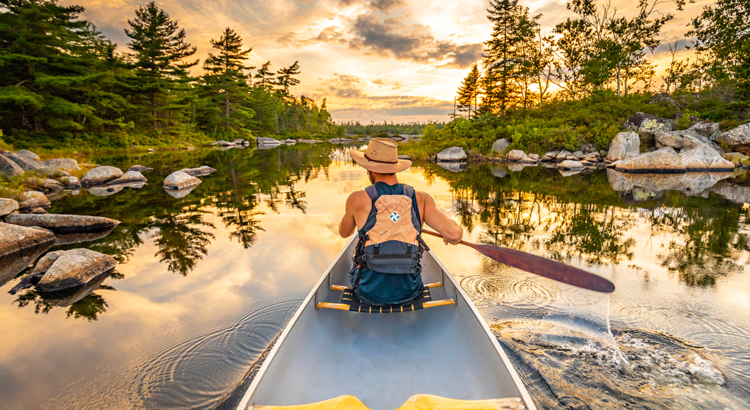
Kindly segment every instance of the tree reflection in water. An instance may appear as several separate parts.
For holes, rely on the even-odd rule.
[[[169,271],[186,277],[208,253],[211,243],[215,240],[217,228],[208,218],[214,215],[220,218],[231,240],[236,239],[247,250],[257,241],[258,232],[263,231],[260,218],[264,213],[258,209],[264,196],[274,199],[265,203],[275,212],[282,212],[279,205],[285,204],[287,208],[306,212],[306,194],[294,185],[316,178],[331,163],[328,146],[310,146],[282,147],[261,152],[252,149],[238,150],[198,150],[178,153],[166,152],[133,158],[123,154],[93,158],[95,162],[126,169],[136,163],[156,169],[146,175],[150,182],[142,189],[126,189],[119,193],[108,197],[98,197],[86,194],[70,195],[61,200],[53,202],[51,212],[101,216],[118,219],[122,222],[107,236],[90,242],[75,243],[54,247],[50,250],[67,250],[83,246],[113,256],[121,263],[126,263],[143,242],[150,237],[157,248],[156,255]],[[207,165],[218,169],[215,173],[201,178],[203,182],[184,198],[172,198],[161,188],[162,179],[177,169]],[[107,303],[102,295],[97,292],[101,289],[114,290],[106,284],[93,288],[89,294],[68,306],[67,317],[95,320],[106,311]],[[18,296],[16,302],[20,307],[33,306],[36,313],[46,313],[61,304],[31,289]],[[113,273],[111,279],[123,279],[121,274]]]
[[[439,175],[447,180],[451,186],[456,206],[462,225],[471,232],[478,223],[483,229],[480,241],[521,250],[532,251],[546,250],[554,259],[565,260],[580,258],[591,264],[619,263],[633,258],[632,249],[636,241],[624,234],[635,223],[614,204],[621,202],[611,188],[606,179],[595,175],[579,175],[564,177],[556,171],[543,168],[527,168],[518,173],[497,173],[508,177],[497,178],[493,175],[489,166],[472,167],[463,173],[451,173],[431,166],[426,172]],[[599,192],[598,201],[589,200]],[[533,174],[526,178],[520,176],[526,174]]]
[[[566,261],[578,258],[592,265],[614,264],[634,260],[636,240],[627,233],[637,225],[639,212],[650,225],[652,234],[667,233],[674,237],[657,255],[663,267],[677,273],[680,281],[691,286],[713,286],[718,276],[742,270],[743,266],[739,261],[741,251],[750,249],[750,242],[745,227],[748,220],[748,210],[713,193],[706,198],[688,196],[677,191],[661,192],[640,202],[628,197],[621,198],[612,188],[603,172],[562,177],[556,170],[539,167],[526,168],[520,172],[495,172],[487,165],[471,167],[460,173],[452,173],[433,165],[426,165],[425,179],[433,179],[438,176],[448,181],[461,224],[470,232],[481,226],[480,241],[537,253],[546,252],[553,258]]]
[[[103,296],[96,292],[92,292],[81,299],[69,305],[66,314],[67,318],[73,317],[75,319],[85,319],[88,321],[96,321],[100,314],[105,314],[108,306]],[[21,308],[29,305],[33,305],[35,314],[47,314],[53,308],[60,305],[44,298],[36,289],[30,289],[18,296],[14,302]],[[106,285],[100,285],[96,290],[115,290],[113,287]]]
[[[748,234],[740,231],[748,223],[748,211],[736,204],[731,203],[716,195],[712,195],[708,198],[700,198],[676,196],[670,197],[671,207],[665,206],[653,209],[648,216],[653,231],[670,231],[678,233],[680,238],[669,242],[657,256],[663,267],[678,274],[679,280],[691,286],[714,286],[718,277],[743,270],[744,266],[738,262],[741,250],[750,250]]]

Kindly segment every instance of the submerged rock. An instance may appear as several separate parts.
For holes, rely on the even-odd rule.
[[[17,164],[8,158],[7,159],[4,155],[0,155],[0,172],[4,175],[9,178],[18,175],[22,175],[26,172]]]
[[[134,171],[128,171],[120,177],[116,179],[110,181],[105,184],[109,185],[113,185],[135,183],[144,183],[148,181],[140,172]]]
[[[208,175],[216,171],[217,170],[213,168],[205,165],[200,167],[194,168],[186,168],[179,170],[179,171],[195,177]]]
[[[34,226],[41,227],[56,233],[73,233],[99,231],[110,230],[118,225],[120,221],[113,219],[103,217],[60,214],[45,214],[41,215],[27,214],[13,214],[6,217],[6,222],[16,225],[30,227]]]
[[[24,210],[33,209],[39,207],[48,208],[52,205],[49,200],[45,195],[46,194],[36,191],[25,191],[21,196],[21,200],[19,203],[19,209]]]
[[[439,162],[453,162],[464,161],[467,159],[467,155],[463,148],[459,147],[451,147],[444,150],[437,154],[436,160]]]
[[[201,180],[181,171],[176,171],[168,176],[164,181],[164,186],[166,189],[179,190],[193,188],[200,184]]]
[[[55,237],[52,232],[44,230],[25,227],[7,223],[0,222],[0,256],[9,255],[22,250],[40,245],[50,245],[55,242]]]
[[[8,215],[18,210],[19,206],[18,202],[12,199],[4,198],[0,198],[0,217]]]
[[[616,135],[611,142],[608,153],[606,157],[609,161],[617,161],[637,156],[640,152],[640,139],[637,133],[633,132],[621,132]]]
[[[65,252],[56,259],[47,270],[38,282],[37,287],[40,291],[46,292],[50,292],[83,286],[102,275],[111,273],[117,264],[116,260],[110,256],[86,249],[74,249]]]
[[[123,172],[119,168],[111,166],[99,166],[88,171],[84,177],[81,180],[82,185],[86,186],[99,185],[107,183],[107,182],[118,178],[122,176]]]

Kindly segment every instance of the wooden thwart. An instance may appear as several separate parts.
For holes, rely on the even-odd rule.
[[[321,302],[316,302],[316,308],[321,309],[328,309],[357,312],[362,313],[399,313],[440,306],[455,305],[456,303],[455,299],[431,300],[430,288],[442,287],[442,282],[436,282],[425,285],[422,293],[412,301],[401,304],[382,306],[373,306],[365,304],[358,300],[352,289],[344,286],[331,284],[330,287],[333,290],[339,290],[344,292],[341,299],[341,303]]]

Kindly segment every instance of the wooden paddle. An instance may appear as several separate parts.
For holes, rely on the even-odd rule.
[[[592,273],[555,261],[518,250],[492,245],[478,244],[462,241],[458,243],[468,246],[488,257],[501,263],[544,277],[564,283],[586,289],[606,293],[612,293],[615,289],[615,285],[608,280]],[[442,238],[444,237],[439,233],[423,229],[422,233]]]

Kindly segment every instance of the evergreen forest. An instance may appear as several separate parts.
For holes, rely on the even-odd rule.
[[[252,50],[233,29],[227,27],[210,41],[210,54],[201,65],[195,57],[197,46],[187,42],[185,30],[165,11],[152,2],[135,10],[125,29],[129,41],[125,51],[102,35],[93,23],[80,18],[83,8],[79,6],[63,6],[52,0],[0,0],[0,128],[3,142],[18,148],[28,147],[62,149],[75,147],[184,146],[202,144],[218,139],[251,139],[258,136],[285,137],[309,137],[330,135],[336,130],[323,98],[319,103],[303,95],[298,97],[292,93],[301,70],[298,62],[276,69],[269,60],[259,67],[248,66],[247,59]]]

